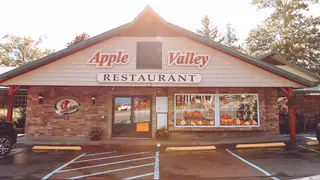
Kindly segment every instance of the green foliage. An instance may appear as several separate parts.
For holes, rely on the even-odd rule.
[[[320,17],[307,16],[306,13],[309,9],[310,4],[319,2],[319,0],[252,0],[252,4],[256,5],[260,9],[271,9],[273,12],[263,23],[256,28],[250,30],[246,43],[248,53],[256,57],[274,50],[278,50],[285,60],[310,70],[316,73],[320,74],[320,21]]]
[[[201,23],[202,25],[201,29],[197,29],[196,32],[201,35],[209,38],[212,39],[212,40],[220,43],[221,42],[224,40],[224,36],[223,36],[220,34],[217,26],[213,27],[212,28],[212,23],[209,17],[207,15],[202,19]]]
[[[21,118],[25,118],[26,116],[26,109],[24,108],[14,108],[13,111],[13,121],[16,121]],[[7,115],[7,108],[0,108],[0,119],[6,119]]]
[[[84,33],[83,33],[79,35],[76,35],[75,39],[68,43],[67,42],[67,47],[69,47],[73,45],[88,39],[90,36],[88,34]]]
[[[34,40],[30,37],[21,37],[8,34],[1,39],[0,44],[0,65],[5,66],[21,66],[25,64],[36,60],[53,52],[53,50],[45,49],[43,50],[38,47],[43,41],[43,37],[40,37],[38,40]]]
[[[233,28],[232,27],[230,23],[228,23],[226,27],[226,31],[227,29],[226,33],[225,38],[223,42],[223,44],[230,47],[234,47],[237,46],[236,43],[236,41],[237,43],[239,39],[237,37],[235,33],[235,29]]]

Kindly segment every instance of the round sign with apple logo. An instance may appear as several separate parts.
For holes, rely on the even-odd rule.
[[[72,114],[78,112],[81,108],[81,104],[76,101],[72,99],[63,99],[59,101],[58,101],[55,106],[56,113],[59,115],[65,115]]]

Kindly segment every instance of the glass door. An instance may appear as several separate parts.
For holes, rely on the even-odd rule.
[[[151,98],[148,96],[118,96],[113,98],[113,119],[112,136],[115,137],[151,137]]]

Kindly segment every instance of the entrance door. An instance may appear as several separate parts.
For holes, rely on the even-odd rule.
[[[117,96],[113,98],[113,119],[112,136],[115,137],[151,137],[151,97],[147,96]]]

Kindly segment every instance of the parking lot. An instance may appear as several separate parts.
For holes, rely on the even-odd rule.
[[[13,179],[13,177],[25,179],[122,179],[162,179],[253,179],[297,179],[299,178],[320,175],[320,146],[300,147],[296,150],[288,150],[284,148],[242,149],[236,149],[229,146],[218,146],[216,151],[168,152],[164,152],[165,146],[159,149],[155,147],[144,147],[140,146],[136,147],[110,146],[93,146],[89,147],[85,147],[80,151],[69,152],[63,151],[37,152],[32,152],[31,147],[18,147],[8,156],[0,160],[0,179]]]

